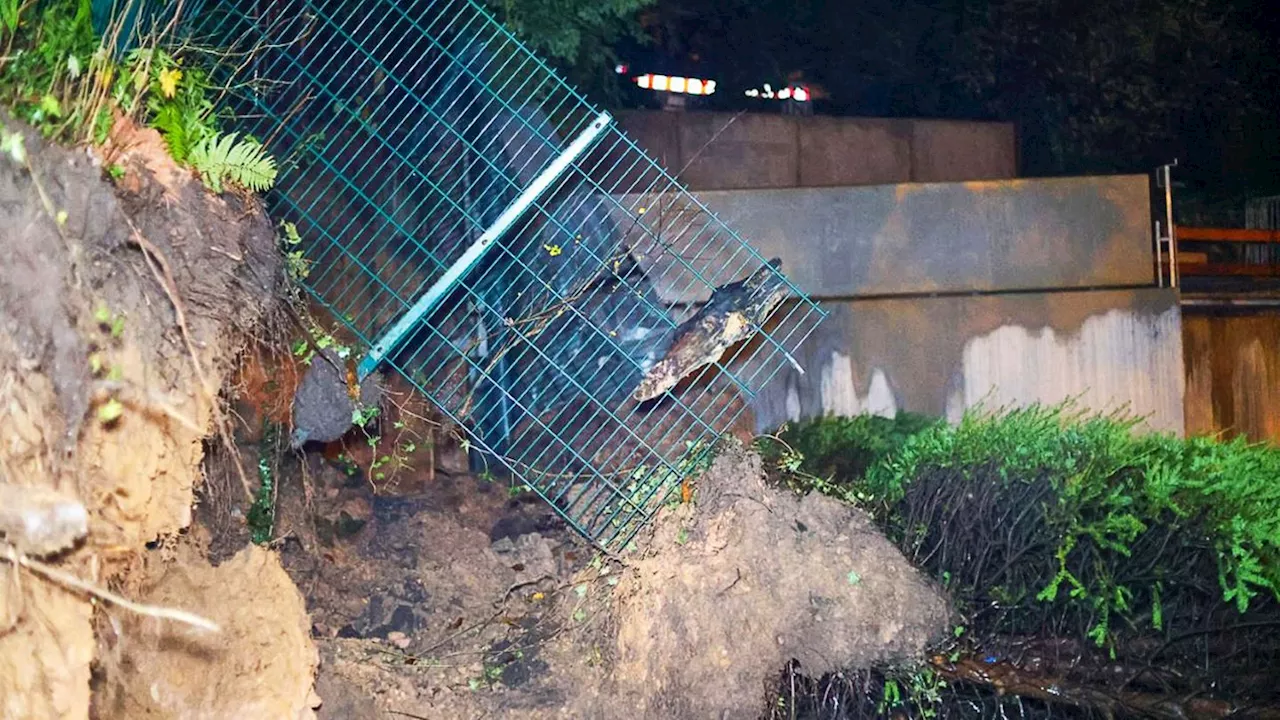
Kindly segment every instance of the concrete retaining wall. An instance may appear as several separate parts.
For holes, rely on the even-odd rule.
[[[1151,285],[1155,280],[1148,210],[1148,180],[1145,175],[829,188],[698,192],[699,200],[741,234],[766,258],[781,257],[784,272],[809,294],[828,299],[867,296]],[[698,243],[705,229],[684,219],[695,216],[674,196],[626,196],[623,205],[647,207],[643,222],[657,238],[635,242],[646,262],[666,267],[664,247],[682,248],[682,259],[706,277],[736,274],[732,268],[746,261],[731,245]],[[669,302],[703,300],[706,292],[679,273],[665,271],[657,289]],[[691,290],[702,292],[702,296],[685,296]]]
[[[1185,388],[1180,311],[1176,292],[1154,286],[1147,177],[1117,176],[876,187],[705,192],[698,196],[766,256],[782,257],[787,274],[832,314],[795,357],[803,373],[779,361],[769,369],[732,362],[730,368],[745,378],[778,374],[750,403],[760,432],[786,420],[831,413],[914,411],[957,418],[967,406],[1058,402],[1074,396],[1093,410],[1125,409],[1145,417],[1150,428],[1183,434]],[[696,267],[721,270],[736,259],[697,255],[692,246],[668,235],[666,240]],[[679,283],[659,287],[667,300],[688,302]],[[647,253],[657,257],[663,251],[655,244]]]
[[[850,118],[722,113],[631,111],[618,114],[618,123],[644,149],[695,191],[759,188],[819,187],[1013,178],[1017,175],[1016,139],[1012,123],[898,119]]]
[[[1083,291],[954,297],[823,301],[831,315],[804,345],[796,358],[805,373],[784,367],[752,402],[756,429],[761,432],[788,420],[827,414],[891,413],[906,410],[957,419],[965,408],[979,404],[996,407],[1034,402],[1055,403],[1076,396],[1084,407],[1100,411],[1123,408],[1148,418],[1147,427],[1182,434],[1184,385],[1180,314],[1175,292],[1162,289],[1110,291]]]

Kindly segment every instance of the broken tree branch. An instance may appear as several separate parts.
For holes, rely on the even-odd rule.
[[[3,559],[36,575],[70,590],[80,592],[139,615],[180,622],[201,629],[212,632],[220,632],[220,626],[212,621],[195,614],[172,608],[136,603],[108,590],[97,586],[66,572],[31,558],[18,552],[13,546],[7,546],[7,552],[0,554]]]

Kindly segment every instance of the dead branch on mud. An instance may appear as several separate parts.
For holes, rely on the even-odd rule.
[[[216,633],[220,631],[220,626],[208,619],[182,610],[133,602],[117,594],[81,579],[69,573],[31,558],[19,552],[14,546],[5,544],[0,553],[0,558],[45,580],[61,586],[67,590],[85,594],[139,615],[179,622],[204,630]]]
[[[1003,696],[1015,696],[1050,703],[1065,704],[1098,711],[1108,718],[1130,712],[1142,717],[1176,720],[1217,720],[1230,717],[1248,717],[1263,720],[1280,720],[1280,707],[1240,707],[1228,701],[1198,696],[1194,693],[1157,693],[1115,689],[1071,681],[1055,675],[1027,671],[1008,661],[985,663],[974,657],[961,658],[953,662],[941,657],[933,657],[929,663],[939,675],[951,683],[962,682],[989,688]]]

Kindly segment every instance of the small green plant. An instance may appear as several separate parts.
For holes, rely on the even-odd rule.
[[[360,470],[359,466],[348,452],[339,454],[335,461],[341,470],[349,477],[355,476]]]
[[[104,302],[99,302],[93,314],[100,336],[91,339],[88,362],[91,375],[96,379],[105,378],[108,383],[118,383],[124,374],[118,365],[109,364],[104,358],[104,353],[109,346],[116,345],[123,335],[125,328],[125,318],[122,314],[114,313]],[[109,398],[97,407],[98,421],[105,425],[113,424],[124,414],[124,406],[117,396],[119,388],[111,388]]]
[[[197,67],[182,67],[182,63],[163,49],[138,49],[129,54],[117,86],[116,101],[128,111],[132,111],[134,99],[144,88],[146,116],[151,126],[160,132],[172,157],[181,164],[189,162],[195,146],[218,134],[219,121],[211,96],[213,91],[204,68]]]
[[[292,347],[293,355],[299,359],[303,365],[310,365],[314,358],[316,349],[323,350],[332,349],[339,359],[345,360],[352,355],[353,349],[339,341],[334,334],[324,330],[312,321],[310,335],[310,340],[304,338],[296,341]]]
[[[906,668],[895,668],[886,672],[883,682],[881,696],[876,708],[877,714],[888,717],[890,711],[906,708],[910,710],[908,716],[919,718],[934,718],[938,716],[943,692],[947,687],[946,681],[930,668],[923,666]]]
[[[25,166],[27,162],[27,156],[24,137],[20,132],[12,131],[6,128],[0,128],[0,152],[7,156],[14,163],[21,166]]]
[[[222,193],[226,182],[232,182],[254,191],[264,191],[270,188],[274,182],[277,171],[274,160],[260,143],[250,138],[241,138],[235,132],[223,135],[212,135],[201,140],[192,147],[188,159],[208,187],[216,193]]]
[[[274,532],[276,497],[275,473],[272,462],[278,451],[280,429],[278,424],[264,420],[262,438],[259,445],[258,477],[260,485],[246,515],[246,520],[252,542],[261,545],[269,544]]]
[[[100,327],[109,334],[112,339],[119,339],[124,334],[126,318],[121,314],[113,313],[109,307],[104,304],[99,304],[95,310],[94,317],[95,321],[99,323]]]
[[[352,424],[359,427],[364,427],[378,417],[380,411],[376,405],[359,405],[353,410],[352,417]],[[376,445],[376,437],[370,437],[370,446]]]
[[[281,220],[281,243],[285,256],[286,274],[293,283],[302,283],[309,275],[312,262],[305,258],[301,247],[302,240],[294,223]]]
[[[97,413],[98,420],[104,424],[110,424],[116,421],[123,415],[124,406],[117,398],[111,397],[99,406]]]

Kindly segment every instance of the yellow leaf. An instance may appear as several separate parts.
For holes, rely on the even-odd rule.
[[[550,256],[553,257],[560,255],[563,249],[558,245],[548,245],[544,244],[543,246]]]
[[[101,423],[108,424],[120,418],[124,410],[122,403],[114,398],[112,398],[98,408],[98,418]]]
[[[162,94],[167,98],[172,98],[176,95],[177,86],[182,77],[182,70],[175,68],[170,68],[159,73],[158,79]]]

